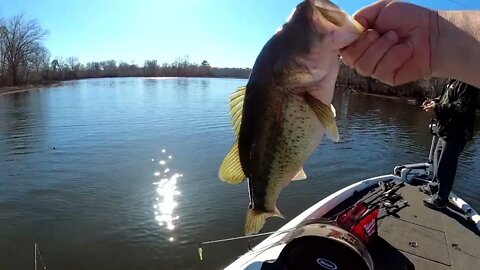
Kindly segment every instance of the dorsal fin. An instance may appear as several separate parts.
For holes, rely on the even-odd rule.
[[[236,136],[236,140],[230,151],[226,156],[223,161],[220,167],[219,174],[219,178],[224,182],[232,184],[239,184],[243,182],[246,178],[241,165],[240,161],[238,145],[238,140],[240,128],[242,117],[243,105],[243,101],[246,89],[246,87],[239,87],[235,92],[230,95],[230,100],[229,102],[231,119],[232,125]]]
[[[243,106],[243,102],[246,90],[246,87],[239,87],[235,92],[230,95],[230,99],[229,104],[230,108],[231,122],[234,129],[234,131],[238,139],[240,128],[240,126],[242,118]]]

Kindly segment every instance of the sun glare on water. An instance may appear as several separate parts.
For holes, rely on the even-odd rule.
[[[183,176],[182,174],[175,172],[167,166],[171,163],[173,158],[170,154],[167,159],[160,159],[161,161],[157,163],[160,168],[154,172],[155,182],[152,183],[156,188],[154,208],[155,219],[158,223],[160,227],[163,227],[170,231],[173,231],[179,219],[179,216],[175,210],[178,204],[177,199],[181,192],[177,190],[177,183]],[[174,237],[167,237],[170,242],[174,241]],[[162,148],[162,155],[165,155],[166,150]]]

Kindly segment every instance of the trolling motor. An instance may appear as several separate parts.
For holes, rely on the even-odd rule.
[[[394,169],[394,175],[401,177],[402,180],[408,183],[411,183],[415,181],[425,182],[429,182],[433,176],[433,165],[430,161],[426,163],[420,163],[412,164],[397,166]]]

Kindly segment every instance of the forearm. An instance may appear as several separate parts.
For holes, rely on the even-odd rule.
[[[452,78],[468,83],[480,89],[480,11],[439,11],[431,18],[431,25],[432,31],[430,43],[431,47],[431,63],[432,75],[437,77]]]

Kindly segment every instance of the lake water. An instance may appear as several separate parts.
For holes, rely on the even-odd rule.
[[[228,79],[123,78],[119,79],[95,79],[70,82],[55,88],[0,96],[0,269],[33,269],[34,242],[38,243],[48,269],[216,269],[226,265],[247,250],[247,243],[240,241],[204,247],[204,262],[199,261],[197,251],[199,242],[243,235],[243,229],[248,200],[246,184],[232,186],[218,181],[218,168],[234,139],[228,112],[228,96],[237,87],[245,84],[246,80]],[[269,219],[262,232],[276,229],[314,203],[340,188],[364,178],[391,173],[396,165],[426,161],[431,140],[427,126],[430,117],[417,105],[405,104],[395,100],[337,91],[334,101],[341,141],[335,144],[325,138],[304,168],[309,179],[291,184],[282,192],[278,207],[288,219]],[[476,178],[480,173],[479,143],[471,142],[463,153],[454,191],[480,211],[480,182]]]

